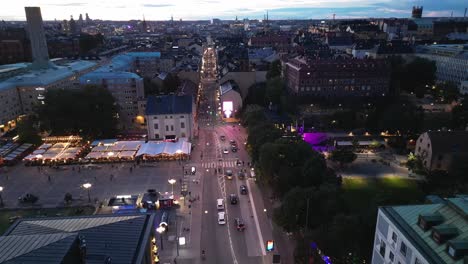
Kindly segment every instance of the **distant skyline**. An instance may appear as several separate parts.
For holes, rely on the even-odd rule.
[[[3,3],[0,13],[0,20],[25,20],[24,6],[41,6],[43,20],[56,20],[70,19],[71,14],[76,21],[80,13],[84,17],[87,12],[92,19],[113,20],[121,20],[142,19],[144,15],[147,20],[169,20],[172,14],[175,20],[181,19],[185,20],[206,19],[218,18],[223,19],[245,18],[254,19],[263,19],[264,15],[268,9],[270,19],[330,19],[335,13],[337,19],[344,18],[393,17],[407,18],[411,16],[411,10],[413,5],[424,6],[423,17],[452,16],[463,16],[465,7],[468,7],[467,3],[461,0],[235,0],[111,0],[16,0]]]

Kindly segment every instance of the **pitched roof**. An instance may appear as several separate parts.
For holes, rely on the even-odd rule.
[[[146,111],[146,115],[174,114],[185,113],[192,113],[192,107],[193,101],[191,95],[185,95],[181,96],[173,95],[166,95],[162,96],[149,96],[147,100]]]
[[[468,131],[427,131],[428,135],[431,141],[432,149],[432,153],[468,153]]]
[[[136,260],[141,258],[141,248],[149,233],[147,226],[151,227],[154,216],[145,214],[136,214],[123,216],[107,215],[99,215],[75,217],[64,217],[19,219],[0,239],[0,263],[32,263],[37,264],[48,263],[61,263],[65,255],[70,254],[70,248],[77,236],[82,236],[86,241],[86,264],[103,263],[107,257],[112,257],[112,263],[141,263]],[[15,243],[11,248],[7,248],[9,243]],[[41,261],[40,256],[46,257]]]

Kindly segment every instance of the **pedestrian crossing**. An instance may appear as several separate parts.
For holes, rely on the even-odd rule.
[[[235,160],[231,160],[229,161],[212,161],[202,162],[201,165],[204,168],[232,168],[237,167],[236,162]]]

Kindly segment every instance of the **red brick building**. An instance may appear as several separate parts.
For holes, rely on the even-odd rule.
[[[313,60],[303,57],[297,57],[290,60],[286,63],[285,75],[288,88],[291,94],[302,96],[309,96],[330,98],[331,97],[347,97],[351,96],[366,97],[386,96],[389,92],[390,74],[390,65],[383,60],[365,59],[319,59]]]
[[[252,47],[276,47],[280,48],[289,46],[291,42],[291,38],[289,36],[285,35],[271,34],[267,34],[269,35],[255,36],[251,37],[249,40],[248,45]]]

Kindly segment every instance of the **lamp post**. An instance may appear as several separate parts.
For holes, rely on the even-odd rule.
[[[90,195],[90,189],[92,186],[92,184],[90,183],[86,183],[82,185],[84,189],[85,188],[87,190],[88,194],[88,202],[91,202]]]
[[[156,231],[160,234],[160,236],[161,250],[163,250],[163,241],[162,234],[164,233],[165,229],[164,227],[160,226],[157,229],[156,227]]]
[[[0,186],[0,205],[2,208],[4,204],[3,201],[2,194],[3,188],[4,187]]]
[[[173,189],[174,191],[173,187],[176,182],[176,180],[174,179],[170,179],[169,178],[168,183],[171,184],[172,192],[172,196],[174,196],[174,192]]]

